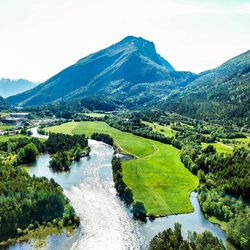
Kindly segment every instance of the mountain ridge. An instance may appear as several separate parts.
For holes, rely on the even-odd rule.
[[[237,119],[241,118],[240,126],[246,124],[250,125],[250,90],[249,86],[250,82],[250,50],[249,50],[227,61],[216,68],[203,72],[186,87],[180,91],[176,91],[171,94],[167,102],[161,106],[187,116],[190,116],[194,118],[206,120],[212,119],[217,122],[222,119],[226,122],[227,119],[237,121]]]
[[[25,79],[14,79],[4,78],[0,78],[0,96],[4,97],[5,98],[28,90],[35,87],[39,83],[35,83]]]
[[[63,99],[74,98],[102,94],[106,94],[113,89],[119,89],[124,84],[132,83],[137,84],[147,82],[155,82],[166,79],[164,74],[175,71],[171,64],[161,57],[156,51],[154,44],[142,38],[138,38],[129,36],[119,42],[79,60],[74,64],[61,71],[34,89],[12,97],[8,99],[12,103],[24,105],[31,105],[59,101]]]
[[[133,108],[134,109],[158,107],[185,115],[196,119],[211,120],[217,122],[221,119],[225,121],[232,120],[242,125],[247,123],[250,127],[250,115],[249,111],[250,103],[250,90],[249,86],[250,78],[250,50],[232,58],[219,66],[219,67],[196,74],[186,71],[176,71],[171,64],[157,53],[154,43],[141,38],[129,36],[114,44],[79,60],[74,64],[66,68],[33,89],[6,99],[13,104],[27,106],[66,101],[78,100],[84,97],[84,101],[101,99],[106,106],[107,100],[114,100],[115,104],[109,107]],[[97,105],[89,105],[95,107]]]

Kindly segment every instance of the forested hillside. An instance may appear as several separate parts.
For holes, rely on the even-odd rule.
[[[217,68],[201,73],[199,77],[196,79],[184,89],[175,91],[163,106],[178,113],[191,117],[204,120],[211,121],[218,123],[222,122],[227,125],[234,123],[242,126],[246,125],[250,127],[250,51],[248,51],[228,61]]]

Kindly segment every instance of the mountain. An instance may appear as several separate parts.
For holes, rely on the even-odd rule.
[[[10,108],[10,104],[6,102],[6,101],[1,95],[0,97],[0,110],[4,110]]]
[[[250,126],[250,50],[242,54],[233,58],[216,68],[202,73],[194,81],[184,88],[175,91],[169,96],[167,102],[162,106],[165,108],[187,116],[199,119],[221,123],[222,120],[226,125],[231,121],[241,126],[246,125]]]
[[[109,47],[83,58],[73,65],[63,70],[35,88],[11,97],[7,98],[8,102],[17,105],[27,106],[61,102],[70,102],[73,106],[80,105],[92,109],[110,109],[122,107],[135,109],[160,108],[176,112],[186,116],[218,123],[233,123],[241,126],[246,125],[250,126],[250,50],[235,57],[214,69],[203,72],[197,75],[190,72],[184,72],[176,71],[171,64],[160,56],[156,51],[155,45],[151,42],[139,37],[130,36]]]
[[[151,42],[139,37],[130,36],[107,48],[92,54],[80,60],[75,64],[65,69],[33,89],[9,98],[8,101],[12,103],[25,106],[49,103],[57,101],[78,99],[81,98],[103,96],[107,97],[111,96],[134,104],[147,102],[156,96],[160,98],[165,98],[171,91],[179,86],[185,86],[197,76],[189,72],[177,72],[171,65],[156,52],[155,45]]]
[[[2,78],[1,80],[0,78],[0,95],[5,98],[28,90],[34,88],[37,84],[24,79],[11,80],[11,79]]]

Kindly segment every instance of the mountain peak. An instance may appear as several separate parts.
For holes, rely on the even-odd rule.
[[[129,36],[127,36],[119,42],[113,45],[113,47],[132,47],[137,49],[138,50],[149,50],[154,53],[156,53],[156,49],[154,43],[145,39],[141,37]]]
[[[175,70],[172,65],[159,55],[156,50],[154,43],[145,39],[141,37],[129,36],[128,36],[123,39],[117,43],[116,43],[110,47],[111,50],[116,51],[124,50],[128,53],[136,53],[151,60],[155,63],[165,68],[166,71],[170,72],[175,71]]]
[[[125,89],[134,87],[141,84],[150,83],[161,82],[169,78],[169,74],[175,71],[173,67],[163,58],[157,53],[154,43],[147,40],[141,37],[128,36],[117,43],[83,58],[73,65],[65,69],[49,79],[34,89],[19,95],[8,98],[14,103],[25,105],[45,103],[56,101],[63,99],[70,99],[89,96],[93,95],[108,94],[116,92],[119,93],[126,93]]]
[[[149,44],[147,43],[153,44],[153,42],[151,42],[141,37],[129,36],[128,36],[124,38],[119,42],[117,43],[123,44],[127,43],[142,44]]]

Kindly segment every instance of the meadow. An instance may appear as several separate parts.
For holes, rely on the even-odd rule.
[[[23,135],[17,134],[19,135],[1,135],[0,138],[0,142],[5,142],[10,140],[11,139],[16,139],[24,137],[28,137]]]
[[[198,179],[188,171],[180,161],[179,151],[171,145],[164,144],[159,142],[144,138],[125,132],[123,132],[111,127],[103,122],[71,122],[57,126],[46,128],[46,131],[73,134],[84,134],[89,137],[95,132],[108,134],[112,136],[117,144],[123,152],[135,156],[136,158],[128,161],[124,161],[122,165],[123,169],[124,182],[132,189],[135,201],[143,201],[148,215],[161,216],[167,215],[192,212],[193,208],[189,199],[190,192],[198,186]]]
[[[167,125],[163,126],[156,123],[154,123],[143,121],[144,124],[152,128],[153,131],[156,132],[160,133],[167,137],[172,137],[174,136],[176,132],[175,131],[171,129],[170,125]]]
[[[209,145],[213,145],[216,150],[217,153],[219,154],[223,153],[230,154],[233,152],[233,146],[225,145],[225,144],[218,142],[214,142],[216,143],[202,143],[202,147],[203,149],[207,147]]]
[[[102,113],[97,113],[93,112],[91,113],[84,113],[84,115],[91,117],[98,118],[103,117],[108,114]]]
[[[0,130],[5,130],[14,129],[15,127],[16,126],[6,125],[0,125]]]

